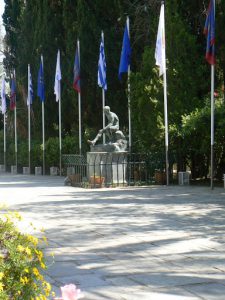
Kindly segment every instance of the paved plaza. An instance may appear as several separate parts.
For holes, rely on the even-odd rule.
[[[46,177],[0,174],[0,201],[8,204],[10,208],[20,211],[28,225],[31,220],[37,227],[45,227],[49,244],[45,251],[48,258],[47,278],[59,296],[59,286],[71,283],[78,285],[84,293],[86,300],[100,300],[104,299],[129,300],[225,300],[225,189],[216,187],[212,192],[209,187],[175,186],[162,186],[92,189],[84,189],[64,186],[64,177]],[[54,264],[50,255],[54,251]]]

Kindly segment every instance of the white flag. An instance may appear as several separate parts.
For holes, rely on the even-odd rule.
[[[57,56],[56,71],[55,76],[54,93],[56,96],[56,102],[58,102],[60,98],[61,90],[61,82],[60,82],[62,78],[61,74],[60,61],[60,51],[58,50]]]
[[[164,8],[164,4],[161,5],[161,6],[159,22],[158,29],[156,45],[155,54],[156,65],[159,66],[159,76],[163,75],[165,72],[166,67],[165,50],[165,25]]]
[[[6,104],[5,89],[5,78],[3,75],[2,82],[1,93],[1,97],[2,103],[1,102],[2,106],[1,104],[2,108],[2,114],[5,114],[6,112]]]

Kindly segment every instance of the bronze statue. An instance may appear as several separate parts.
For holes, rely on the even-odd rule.
[[[92,140],[88,140],[88,142],[92,147],[97,149],[98,148],[94,147],[97,141],[101,138],[103,133],[105,133],[108,139],[109,140],[107,144],[103,145],[99,145],[101,149],[107,151],[111,152],[118,151],[125,151],[125,150],[127,146],[127,142],[125,137],[123,133],[119,129],[119,119],[117,115],[113,112],[110,111],[110,107],[109,106],[105,106],[104,108],[104,112],[108,120],[108,124],[102,129],[100,129],[98,133],[94,139]]]

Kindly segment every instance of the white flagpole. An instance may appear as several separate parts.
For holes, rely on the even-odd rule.
[[[45,175],[45,113],[44,109],[45,105],[44,106],[44,101],[42,101],[42,136],[43,152],[43,175]],[[43,73],[44,75],[44,68],[43,59],[43,55],[41,55],[41,60]]]
[[[62,152],[62,143],[61,126],[61,80],[59,80],[58,90],[59,96],[59,101],[58,99],[59,105],[59,146],[60,158],[59,156],[60,162],[59,161],[60,170],[60,175],[61,177],[62,169],[62,158],[61,160]],[[59,62],[60,60],[60,51],[59,53]]]
[[[58,100],[59,104],[59,143],[60,159],[60,164],[59,162],[60,168],[60,175],[61,177],[62,165],[61,159],[62,145],[61,130],[61,85],[59,82],[59,102]]]
[[[131,151],[132,143],[131,124],[131,115],[130,98],[130,71],[131,73],[130,68],[130,64],[128,67],[128,115],[129,131],[129,151]],[[127,25],[128,35],[130,39],[130,30],[129,17],[127,17]]]
[[[4,166],[6,172],[6,113],[4,113]]]
[[[4,135],[3,140],[4,138],[4,168],[6,172],[6,111],[7,107],[6,106],[5,89],[5,75],[3,75],[2,78],[1,92],[2,108],[2,114],[4,115],[3,119],[4,125],[4,130],[3,128]]]
[[[163,57],[164,59],[164,63],[165,69],[163,74],[164,92],[164,109],[165,127],[165,142],[166,160],[166,181],[168,186],[169,184],[169,168],[168,149],[168,120],[167,101],[167,84],[166,65],[166,42],[163,49],[164,53]],[[165,13],[164,2],[162,2],[163,8],[163,27],[164,36],[165,34]],[[165,40],[165,36],[164,37],[164,42]]]
[[[102,88],[102,103],[103,119],[103,128],[105,128],[105,116],[104,112],[105,102],[105,91],[103,86]],[[104,46],[104,32],[102,31],[101,35],[103,44]],[[105,133],[103,133],[103,144],[105,144]]]
[[[28,63],[28,158],[29,172],[30,175],[31,171],[31,159],[30,155],[31,149],[31,130],[30,126],[31,128],[30,112],[31,95],[30,94],[30,66]]]
[[[17,147],[17,109],[16,94],[15,95],[15,100],[14,98],[15,103],[14,112],[14,123],[15,139],[15,158],[16,170],[16,174],[17,172],[18,162]],[[14,75],[13,75],[15,82],[16,80],[16,76],[15,71],[14,69]]]
[[[14,112],[14,120],[15,136],[15,156],[16,170],[16,174],[17,172],[18,161],[17,148],[17,108],[15,105]],[[16,100],[16,95],[15,97],[15,102]]]
[[[82,153],[82,143],[81,128],[81,94],[82,93],[78,92],[78,102],[79,118],[79,152],[81,156]],[[80,43],[78,39],[77,43],[78,55],[79,63],[79,67],[80,65]]]
[[[211,189],[215,188],[214,187],[213,181],[214,177],[214,97],[215,73],[215,65],[213,64],[211,64]],[[215,8],[215,3],[213,0],[214,8],[214,13],[215,15],[216,6]]]
[[[4,168],[6,172],[6,108],[7,110],[6,106],[5,89],[5,75],[3,75],[2,80],[1,94],[2,100],[2,112],[4,115],[4,120],[3,118],[4,126],[4,130],[3,128],[4,134]]]
[[[159,72],[159,76],[163,75],[164,98],[164,113],[165,135],[165,144],[166,164],[165,168],[166,170],[166,182],[168,186],[169,184],[169,169],[168,148],[168,122],[167,101],[167,86],[166,65],[166,52],[165,31],[165,13],[164,0],[163,2],[162,0],[161,5],[158,30],[156,44],[156,49],[155,53],[156,65],[160,67]]]
[[[214,82],[215,66],[213,65],[211,65],[211,189],[215,188],[214,187],[213,181],[214,175]]]
[[[62,169],[62,165],[61,156],[62,148],[61,129],[61,77],[60,57],[60,50],[58,50],[57,57],[56,67],[55,80],[54,89],[54,93],[56,96],[56,102],[58,102],[59,116],[58,115],[59,125],[59,163],[60,175],[61,177]]]

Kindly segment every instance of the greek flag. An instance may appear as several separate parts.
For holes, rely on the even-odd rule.
[[[104,48],[104,38],[103,31],[101,37],[100,49],[98,65],[98,83],[99,87],[104,88],[102,89],[107,90],[106,73],[106,62]]]
[[[61,75],[60,58],[60,51],[58,50],[57,56],[56,71],[55,76],[54,93],[56,96],[56,101],[57,103],[60,99],[61,95],[61,81],[62,77]]]
[[[30,70],[30,66],[28,66],[28,91],[27,102],[27,106],[31,105],[33,101],[34,94],[33,91],[32,78]]]

